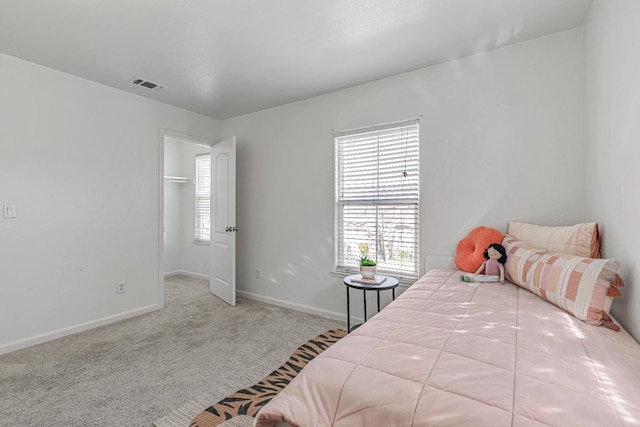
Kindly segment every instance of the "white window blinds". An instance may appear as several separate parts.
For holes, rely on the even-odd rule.
[[[335,133],[336,161],[336,271],[358,271],[361,257],[365,256],[377,262],[377,272],[415,279],[419,273],[419,126],[417,120],[358,130]]]
[[[210,226],[211,222],[210,207],[211,179],[211,165],[210,154],[204,154],[196,155],[195,160],[195,242],[210,242]]]

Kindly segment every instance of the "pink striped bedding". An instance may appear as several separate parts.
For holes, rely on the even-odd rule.
[[[374,317],[309,363],[289,385],[257,414],[255,427],[271,427],[275,425],[308,426],[508,426],[529,427],[552,426],[640,426],[640,345],[626,332],[588,325],[523,288],[510,284],[467,284],[459,280],[460,272],[452,270],[432,270]]]

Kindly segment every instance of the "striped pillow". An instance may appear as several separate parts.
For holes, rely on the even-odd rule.
[[[613,259],[597,259],[581,257],[562,253],[551,253],[538,249],[507,235],[503,242],[508,257],[505,266],[506,277],[509,281],[529,290],[546,300],[570,313],[579,319],[590,323],[599,324],[602,320],[603,312],[608,313],[611,305],[611,299],[608,295],[617,274],[621,261]]]

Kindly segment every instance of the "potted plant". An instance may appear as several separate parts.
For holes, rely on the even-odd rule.
[[[375,278],[376,272],[376,262],[370,259],[366,256],[362,256],[360,259],[360,271],[363,278],[367,279],[371,279]]]

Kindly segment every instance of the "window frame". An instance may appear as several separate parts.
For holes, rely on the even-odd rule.
[[[194,244],[210,244],[211,238],[211,211],[210,207],[211,201],[211,153],[203,153],[201,154],[196,154],[194,162],[195,170],[194,201]],[[210,227],[206,227],[207,220]]]
[[[420,172],[420,152],[419,119],[413,119],[381,125],[338,132],[334,132],[335,164],[335,273],[340,274],[353,274],[359,272],[359,261],[354,260],[354,253],[360,255],[355,249],[355,241],[359,239],[356,232],[348,230],[347,224],[352,224],[363,219],[369,220],[368,226],[361,226],[370,230],[375,227],[375,245],[373,258],[378,264],[377,272],[401,279],[414,280],[420,275]],[[400,230],[401,242],[406,239],[400,246],[404,257],[411,260],[392,261],[393,250],[382,249],[378,236],[384,226],[380,224],[380,210],[399,215],[400,219],[389,220],[388,223],[395,224],[391,229]],[[347,161],[349,156],[356,157],[345,148],[345,144],[356,144],[355,140],[361,139],[360,145],[377,136],[377,154],[367,154],[375,157],[377,172],[373,173],[374,166],[369,166],[367,171],[363,171],[357,162]],[[364,189],[349,186],[349,179],[360,173],[366,174],[368,180],[377,179],[376,185],[368,184]],[[410,171],[397,183],[399,179],[389,177],[389,171],[394,174]],[[395,134],[399,133],[401,129],[407,129],[410,136],[398,138]],[[398,160],[396,148],[405,150],[403,159]],[[381,138],[390,142],[384,142],[386,150],[380,150]],[[350,223],[348,210],[355,212]],[[380,253],[385,254],[383,261],[378,258]],[[351,167],[346,163],[357,163]],[[372,245],[367,244],[370,252]]]

